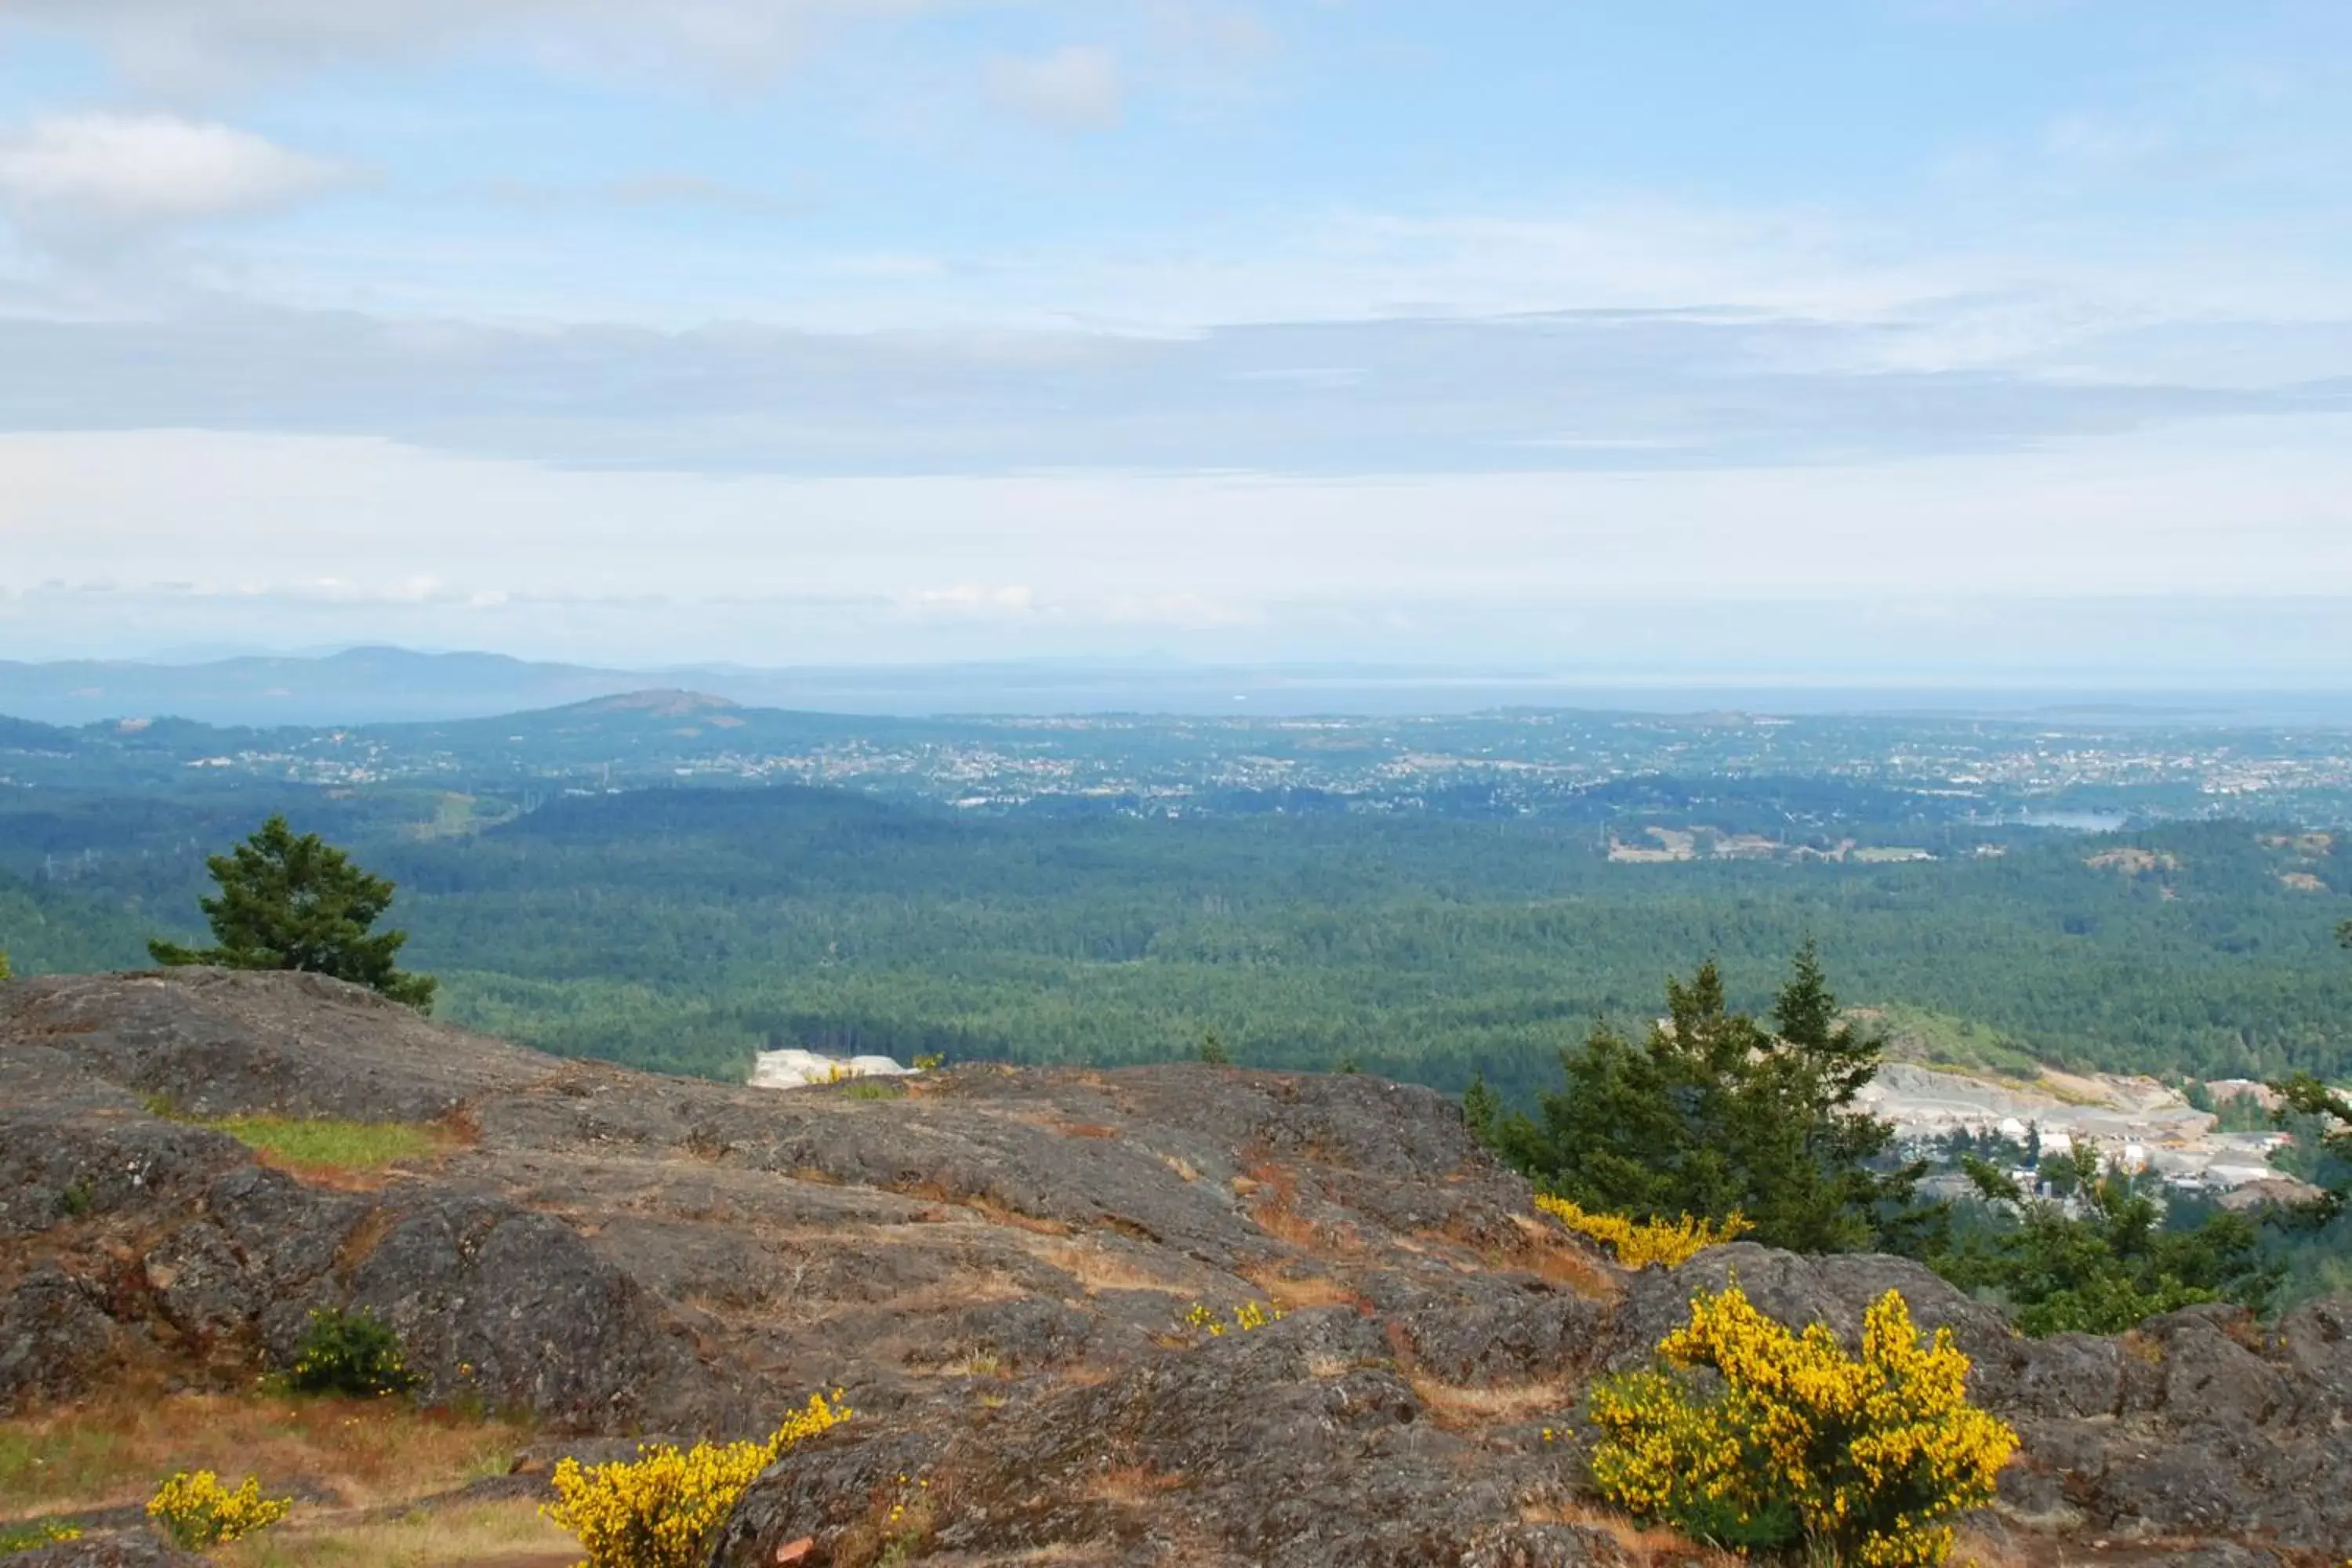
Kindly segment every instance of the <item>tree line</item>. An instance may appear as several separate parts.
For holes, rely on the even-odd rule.
[[[2166,1203],[2086,1143],[2042,1163],[2057,1197],[2030,1196],[1990,1160],[1962,1154],[1980,1201],[1968,1205],[1920,1201],[1924,1162],[1895,1157],[1894,1128],[1860,1107],[1859,1097],[1885,1062],[1885,1041],[1840,1005],[1811,939],[1801,944],[1764,1018],[1733,1008],[1717,963],[1665,982],[1665,1009],[1637,1039],[1603,1021],[1559,1056],[1559,1087],[1537,1094],[1533,1112],[1512,1109],[1477,1075],[1463,1093],[1464,1116],[1475,1136],[1547,1192],[1593,1210],[1645,1221],[1737,1221],[1761,1243],[1811,1254],[1876,1249],[1917,1258],[1957,1284],[2005,1304],[2028,1332],[2119,1331],[2155,1313],[2213,1299],[2266,1307],[2288,1279],[2341,1269],[2352,1192],[2352,1102],[2307,1072],[2280,1079],[2281,1123],[2298,1130],[2308,1173],[2326,1182],[2316,1202],[2247,1215]],[[205,861],[216,891],[199,901],[215,942],[202,949],[157,937],[148,946],[158,963],[322,973],[429,1012],[438,982],[397,967],[406,931],[374,929],[394,900],[394,882],[360,868],[347,853],[274,816],[243,843]],[[1205,1062],[1233,1059],[1213,1028],[1195,1048]],[[2352,921],[2336,933],[2352,948]]]
[[[1988,1159],[1962,1155],[1977,1201],[1921,1203],[1916,1189],[1927,1165],[1894,1157],[1894,1128],[1857,1108],[1857,1095],[1882,1066],[1885,1044],[1840,1008],[1811,944],[1801,947],[1766,1022],[1727,1008],[1716,964],[1666,984],[1665,1011],[1638,1041],[1604,1024],[1560,1058],[1561,1085],[1538,1096],[1535,1114],[1511,1110],[1481,1081],[1464,1095],[1465,1119],[1479,1139],[1547,1193],[1644,1223],[1740,1222],[1759,1243],[1813,1253],[1879,1250],[1915,1258],[1962,1288],[2003,1305],[2028,1333],[2118,1331],[2158,1313],[2204,1301],[2231,1300],[2257,1310],[2338,1283],[2347,1251],[2347,1200],[2352,1200],[2352,1102],[2307,1074],[2279,1081],[2280,1124],[2295,1127],[2323,1194],[2312,1203],[2269,1205],[2252,1216],[2204,1203],[2163,1197],[2151,1179],[2129,1174],[2086,1142],[2042,1162],[2053,1196],[2032,1195]]]

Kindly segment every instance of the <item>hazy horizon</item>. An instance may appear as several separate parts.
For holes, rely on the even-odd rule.
[[[1398,0],[625,0],[305,4],[264,0],[18,0],[0,30],[0,658],[139,657],[178,647],[399,643],[596,663],[922,664],[1041,657],[1538,668],[1605,682],[2326,688],[2352,658],[2352,8],[2305,0],[2186,8],[2118,0],[1838,0],[1769,12],[1707,0],[1640,7],[1413,6]]]
[[[1512,710],[1675,715],[1738,712],[1761,716],[1959,718],[2122,726],[2352,729],[2352,684],[2252,686],[1940,681],[1760,680],[1744,674],[1604,675],[1531,667],[1434,667],[1340,661],[1212,665],[1159,653],[1124,658],[782,666],[697,663],[624,667],[522,660],[502,654],[370,646],[331,650],[184,649],[176,658],[0,662],[0,717],[68,725],[171,717],[216,724],[322,726],[498,717],[649,690],[685,690],[746,707],[874,717],[1150,715],[1246,718],[1437,718]]]

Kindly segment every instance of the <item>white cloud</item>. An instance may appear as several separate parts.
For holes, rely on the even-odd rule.
[[[163,116],[94,113],[49,119],[0,142],[0,205],[26,229],[51,239],[119,235],[125,232],[247,215],[283,207],[347,182],[352,173],[342,165],[278,146],[262,137],[229,127]]]
[[[449,595],[867,595],[910,618],[1003,620],[1082,604],[1150,616],[1311,595],[1355,604],[1401,596],[1465,599],[1948,595],[2352,594],[2352,449],[2316,419],[2295,428],[2241,427],[2187,441],[2169,432],[2110,437],[2067,450],[1899,460],[1832,468],[1436,475],[1384,480],[1132,474],[811,479],[574,470],[428,453],[383,440],[172,431],[0,435],[0,584],[108,580],[131,571],[142,582],[392,584],[428,577]]]
[[[526,56],[548,63],[635,73],[678,68],[734,78],[765,74],[791,62],[827,26],[868,18],[890,19],[942,8],[955,0],[10,0],[5,19],[93,38],[123,72],[152,90],[203,91],[257,77],[478,48]]]
[[[135,640],[494,645],[611,662],[721,658],[764,664],[1167,649],[1213,658],[1505,658],[1519,668],[1581,648],[1620,677],[1647,658],[1710,661],[1749,680],[1818,644],[1858,668],[1901,668],[1931,640],[1949,669],[2038,668],[2054,647],[2219,681],[2263,666],[2340,675],[2352,644],[2352,447],[2315,428],[2222,441],[2131,436],[2072,452],[1897,462],[1837,469],[1433,477],[1385,482],[1102,476],[829,480],[587,473],[427,454],[383,441],[173,432],[0,436],[0,652],[120,651]],[[1942,628],[1922,621],[1919,600],[1992,605]],[[1759,606],[1749,613],[1688,612],[1692,602]],[[2016,643],[2021,614],[2044,628]]]
[[[919,590],[901,598],[902,609],[917,616],[950,616],[968,618],[1018,618],[1034,615],[1038,608],[1034,593],[1025,585],[966,583],[948,587]]]
[[[1027,584],[993,584],[973,582],[898,595],[896,601],[900,616],[912,621],[1062,627],[1158,627],[1194,630],[1257,624],[1264,619],[1263,608],[1254,604],[1187,591],[1137,592],[1093,584],[1074,595],[1047,597]]]
[[[542,210],[607,207],[623,209],[695,208],[772,218],[804,217],[818,205],[805,181],[797,181],[794,194],[783,195],[738,184],[684,171],[656,171],[565,184],[505,180],[487,181],[471,189],[492,202],[519,208]]]
[[[1517,318],[1278,323],[1154,337],[1081,332],[817,332],[730,324],[672,334],[613,325],[512,326],[243,308],[189,310],[159,321],[0,320],[0,362],[47,366],[38,382],[0,383],[0,430],[211,428],[386,437],[425,447],[581,467],[801,475],[1002,474],[1052,470],[1338,475],[1841,465],[1905,458],[2032,450],[2137,429],[2195,428],[2352,413],[2352,323],[2306,323],[2292,356],[2277,351],[2277,331],[2074,342],[2061,363],[2019,355],[1997,329],[1964,369],[1946,352],[1898,365],[1888,344],[1937,332],[1936,323],[1855,323],[1750,312],[1588,311]],[[2230,373],[2216,384],[2199,374],[2210,362]]]
[[[1064,134],[1115,129],[1122,117],[1125,90],[1118,58],[1110,49],[1073,45],[1036,58],[999,58],[987,63],[986,81],[990,96],[999,107],[1040,128]]]

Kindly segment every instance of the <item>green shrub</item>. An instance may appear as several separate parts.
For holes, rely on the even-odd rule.
[[[1890,1290],[1867,1310],[1861,1358],[1849,1357],[1825,1325],[1813,1323],[1800,1336],[1755,1310],[1735,1281],[1719,1295],[1696,1294],[1688,1325],[1659,1342],[1660,1366],[1603,1380],[1591,1394],[1591,1415],[1601,1436],[1591,1457],[1592,1479],[1604,1497],[1640,1516],[1664,1521],[1695,1538],[1747,1552],[1795,1552],[1855,1568],[1934,1568],[1950,1555],[1953,1516],[1992,1500],[1995,1476],[2016,1447],[2016,1434],[1966,1398],[1969,1361],[1944,1329],[1923,1343],[1900,1294]]]
[[[248,1476],[236,1489],[226,1488],[214,1471],[179,1472],[165,1480],[145,1507],[148,1515],[178,1547],[194,1552],[234,1542],[275,1525],[291,1510],[291,1500],[262,1497],[257,1478]]]
[[[0,1524],[0,1555],[30,1551],[47,1545],[68,1542],[79,1539],[82,1533],[79,1528],[49,1521],[37,1521],[12,1524]]]
[[[716,1537],[751,1482],[796,1446],[852,1417],[837,1389],[831,1400],[816,1394],[762,1442],[698,1443],[687,1451],[667,1444],[640,1446],[637,1459],[584,1466],[568,1456],[559,1462],[551,1479],[559,1500],[542,1506],[541,1514],[578,1537],[585,1558],[580,1568],[698,1568],[709,1560]]]
[[[364,1308],[351,1311],[334,1308],[314,1310],[286,1382],[299,1392],[373,1397],[406,1392],[419,1380],[406,1369],[396,1332]]]

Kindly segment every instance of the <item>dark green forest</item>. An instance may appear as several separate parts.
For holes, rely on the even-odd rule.
[[[442,980],[441,1016],[554,1049],[684,1072],[736,1078],[763,1046],[1108,1064],[1189,1055],[1211,1031],[1244,1064],[1363,1069],[1459,1090],[1478,1075],[1515,1102],[1557,1082],[1559,1055],[1603,1018],[1635,1024],[1654,1014],[1664,975],[1718,957],[1733,1006],[1762,1007],[1792,951],[1812,936],[1848,1000],[1964,1020],[2007,1048],[2077,1067],[2267,1078],[2352,1071],[2352,967],[2333,941],[2352,869],[2333,841],[2235,821],[2184,822],[2119,835],[2010,834],[2003,853],[1895,864],[1773,861],[1611,862],[1588,824],[1330,811],[1146,816],[1054,806],[992,815],[799,786],[572,794],[487,826],[430,792],[248,787],[129,797],[14,791],[0,815],[0,942],[24,972],[140,965],[148,937],[198,937],[204,860],[278,809],[401,884],[392,920],[414,933],[402,962]]]

